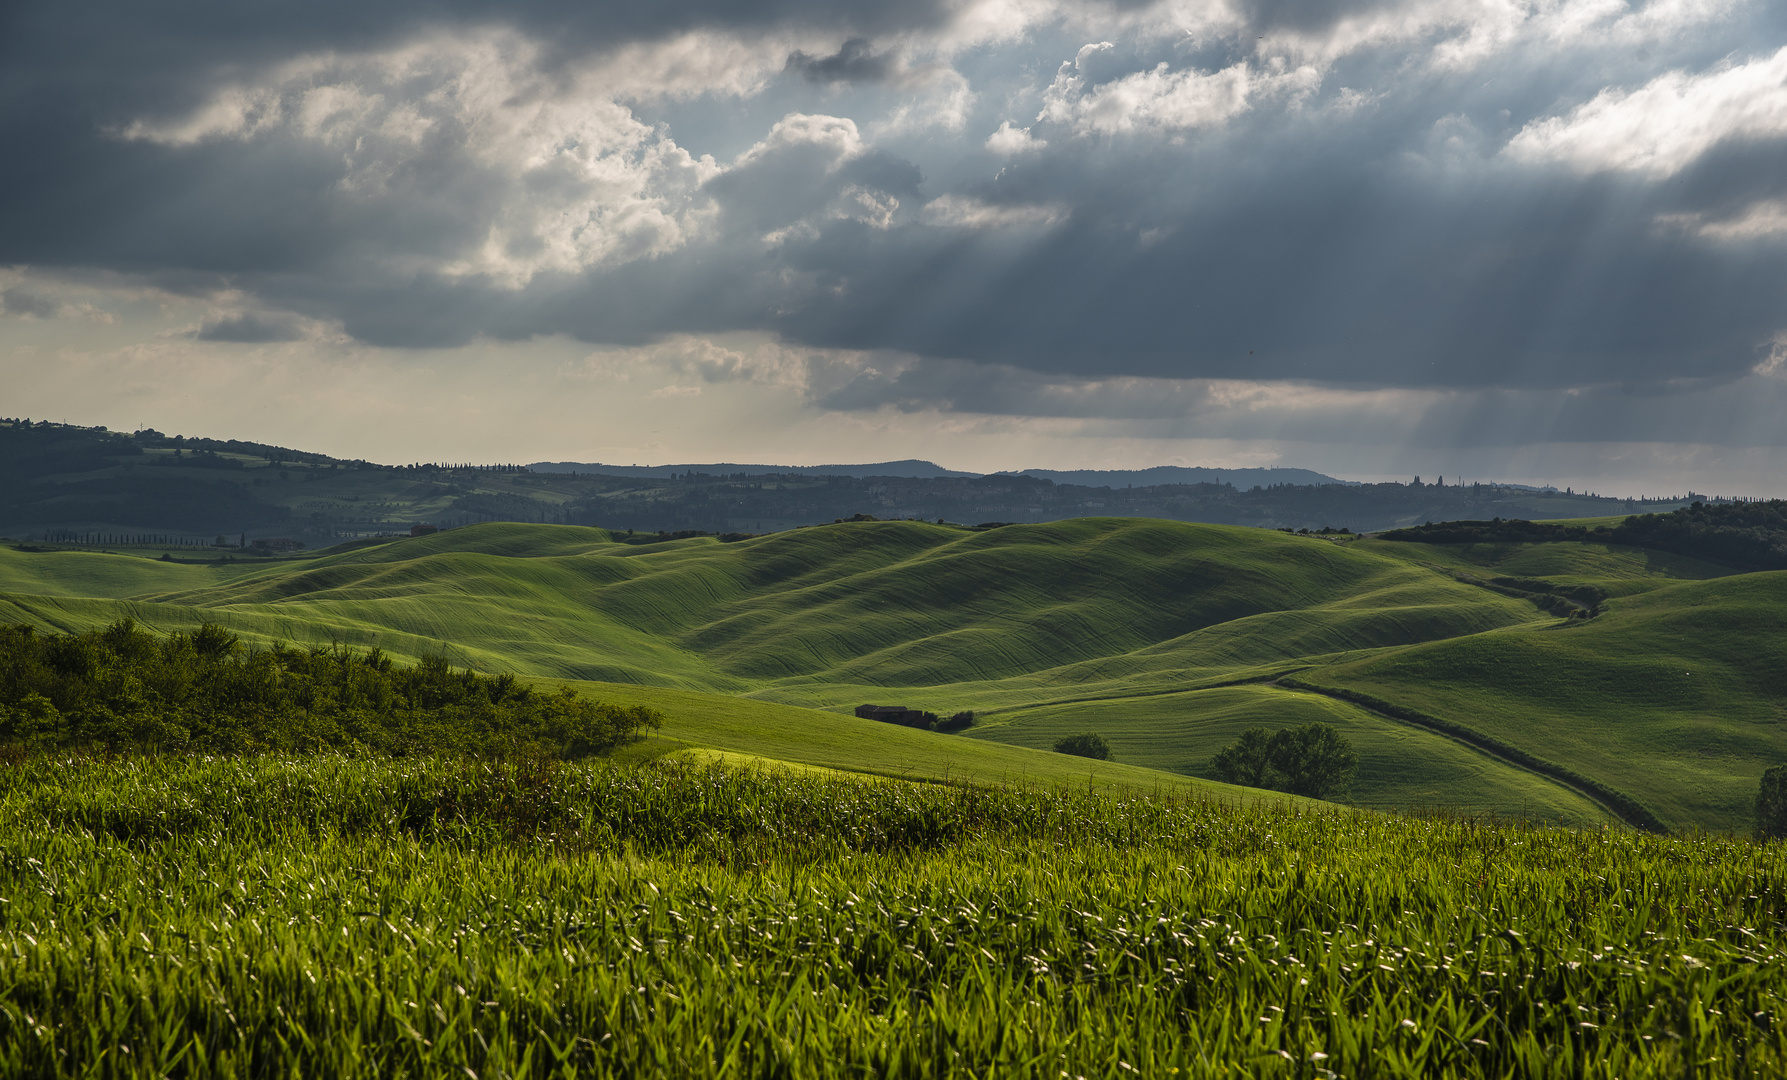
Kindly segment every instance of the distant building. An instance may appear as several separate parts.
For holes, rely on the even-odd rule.
[[[414,524],[411,529],[409,535],[413,537],[427,535],[435,533],[439,531],[437,527],[427,524]]]
[[[906,726],[925,727],[935,723],[936,717],[921,710],[910,709],[902,706],[887,706],[864,704],[857,707],[854,711],[857,717]]]

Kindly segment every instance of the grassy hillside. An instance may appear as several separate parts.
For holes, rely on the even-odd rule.
[[[1779,1077],[1787,1063],[1787,962],[1776,929],[1787,916],[1787,867],[1778,844],[1284,808],[1244,810],[1203,800],[1105,798],[1085,793],[914,784],[686,764],[539,766],[313,755],[296,758],[33,759],[0,770],[0,1075],[11,1077],[424,1077],[1110,1077]]]
[[[1505,813],[1573,825],[1617,824],[1618,819],[1584,795],[1523,770],[1513,769],[1453,739],[1381,717],[1344,701],[1269,685],[1253,684],[1173,694],[1021,709],[995,715],[972,736],[1045,749],[1063,735],[1091,729],[1104,734],[1118,760],[1141,761],[1188,775],[1210,776],[1209,758],[1248,727],[1280,727],[1322,722],[1338,727],[1360,754],[1359,774],[1346,799],[1358,805],[1403,808],[1448,808],[1481,813]]]
[[[480,670],[595,682],[682,702],[691,726],[670,740],[813,764],[928,776],[955,769],[1042,776],[1052,739],[1081,729],[1107,733],[1122,764],[1200,775],[1211,752],[1241,729],[1326,719],[1348,730],[1365,762],[1352,798],[1370,806],[1448,805],[1585,823],[1608,820],[1594,799],[1463,741],[1339,701],[1273,684],[1279,676],[1370,695],[1447,721],[1621,791],[1673,827],[1741,828],[1757,775],[1787,754],[1775,666],[1787,596],[1787,574],[1739,575],[1686,557],[1596,543],[1442,545],[1325,538],[1229,527],[1103,517],[981,531],[913,522],[852,522],[727,543],[705,538],[647,544],[616,543],[606,529],[494,523],[270,563],[183,565],[113,554],[0,550],[0,618],[60,629],[90,628],[125,614],[163,631],[219,620],[250,641],[377,646],[406,659],[437,651]],[[982,713],[969,739],[887,727],[838,715],[863,701]],[[1531,590],[1547,585],[1598,589],[1598,618],[1564,620],[1540,608]],[[801,725],[750,712],[779,705],[800,705]],[[978,761],[968,747],[1013,754],[1025,757]]]
[[[1216,800],[1236,804],[1311,805],[1307,799],[1238,787],[1120,761],[1099,761],[998,742],[974,740],[776,703],[709,694],[620,684],[574,683],[586,695],[619,704],[649,704],[666,712],[670,719],[658,733],[628,755],[636,758],[680,753],[688,748],[718,748],[762,762],[779,762],[915,780],[1074,788],[1113,793],[1143,793]]]
[[[1607,614],[1584,624],[1531,633],[1484,635],[1430,644],[1327,668],[1308,676],[1312,681],[1356,689],[1475,727],[1581,769],[1639,797],[1667,822],[1737,826],[1746,819],[1762,767],[1787,758],[1787,572],[1677,584],[1610,602]]]

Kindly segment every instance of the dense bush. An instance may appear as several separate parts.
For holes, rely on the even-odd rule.
[[[1238,739],[1212,757],[1212,767],[1218,778],[1230,783],[1281,790],[1313,798],[1322,798],[1345,789],[1357,767],[1357,756],[1350,744],[1332,724],[1315,723],[1271,732],[1261,728],[1247,729]]]
[[[443,657],[426,657],[414,666],[398,665],[376,649],[361,654],[344,648],[245,648],[232,633],[214,624],[160,638],[125,620],[99,631],[73,635],[41,634],[26,626],[0,627],[0,744],[44,749],[173,750],[231,753],[268,749],[364,748],[388,753],[445,752],[484,754],[537,754],[574,759],[606,750],[663,721],[656,709],[588,702],[568,688],[543,694],[506,675],[491,677],[453,669]]]
[[[1774,766],[1765,771],[1760,781],[1755,810],[1756,818],[1755,836],[1758,840],[1787,839],[1787,766]]]
[[[963,730],[973,725],[975,718],[974,712],[970,710],[957,712],[947,719],[938,721],[935,726],[935,730],[942,732],[951,732]]]
[[[1054,750],[1061,753],[1109,761],[1111,757],[1110,747],[1103,737],[1094,733],[1084,733],[1060,738],[1054,745]]]

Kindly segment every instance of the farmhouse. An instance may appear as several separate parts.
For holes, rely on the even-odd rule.
[[[865,704],[857,706],[855,713],[856,717],[909,726],[925,726],[927,719],[926,714],[921,710],[915,710],[900,706],[888,706]]]

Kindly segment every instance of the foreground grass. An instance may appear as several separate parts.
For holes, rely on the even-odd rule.
[[[0,1076],[185,1076],[942,1075],[1591,1076],[1778,1074],[1787,968],[1780,949],[1787,874],[1777,850],[1734,840],[1545,830],[1478,820],[1420,820],[1053,792],[945,787],[682,765],[535,767],[320,758],[29,762],[0,769]]]

